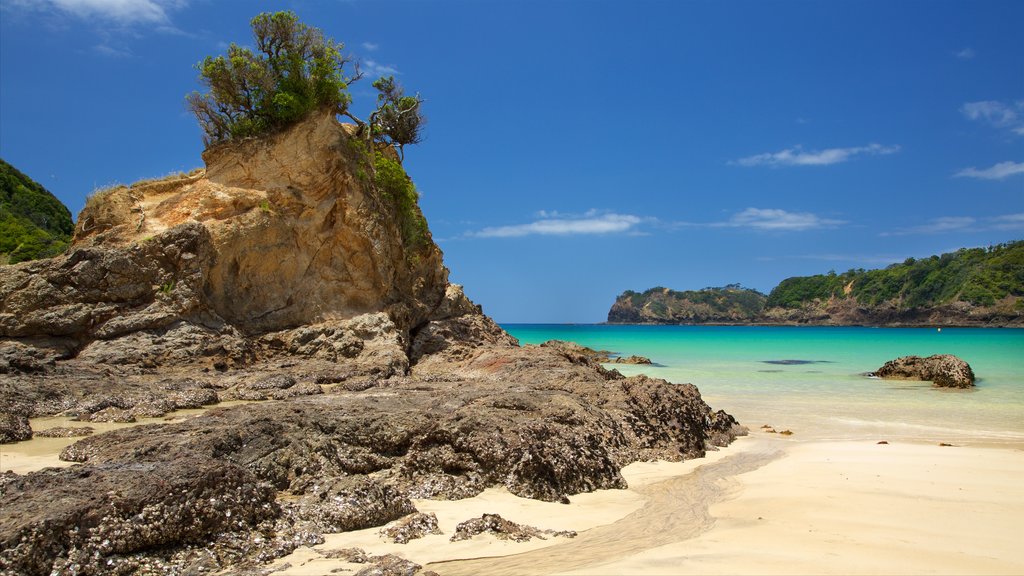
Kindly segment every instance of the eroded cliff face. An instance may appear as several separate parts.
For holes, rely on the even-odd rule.
[[[122,246],[150,242],[178,226],[198,221],[209,239],[211,260],[201,263],[203,278],[201,305],[245,333],[267,332],[329,320],[347,319],[365,313],[386,310],[404,331],[424,321],[441,300],[448,280],[438,247],[430,240],[417,247],[404,246],[397,224],[396,207],[373,188],[367,158],[342,124],[329,114],[313,117],[284,132],[262,138],[220,145],[204,153],[206,169],[188,176],[112,189],[91,200],[80,216],[73,246]]]
[[[444,301],[448,282],[441,252],[428,236],[410,247],[403,242],[396,204],[373,186],[371,160],[361,146],[331,114],[323,114],[271,136],[221,145],[204,153],[205,170],[106,190],[91,198],[79,218],[71,250],[63,257],[2,268],[0,277],[0,368],[26,368],[82,356],[98,363],[159,365],[190,360],[208,364],[241,365],[282,350],[330,358],[358,356],[373,346],[337,345],[339,340],[362,341],[367,333],[391,330],[395,370],[404,371],[411,333],[431,320]]]

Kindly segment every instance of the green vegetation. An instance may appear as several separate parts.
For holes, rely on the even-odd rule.
[[[231,43],[226,56],[208,57],[197,65],[201,82],[210,89],[206,94],[194,92],[186,97],[189,107],[199,120],[208,144],[263,134],[289,125],[303,118],[316,109],[330,107],[343,114],[351,102],[347,87],[358,76],[346,76],[345,69],[350,60],[342,55],[343,45],[325,37],[319,29],[302,24],[293,12],[260,13],[250,21],[257,51]]]
[[[763,310],[766,298],[764,294],[756,290],[745,288],[736,283],[722,287],[710,287],[699,290],[685,291],[677,291],[662,287],[655,287],[640,293],[628,290],[619,296],[618,300],[637,310],[643,309],[642,316],[651,321],[683,322],[688,321],[738,321],[751,320]]]
[[[188,105],[199,121],[207,145],[270,133],[300,121],[316,110],[329,110],[354,120],[367,142],[396,147],[400,158],[404,157],[404,145],[419,142],[424,119],[421,113],[422,100],[419,95],[407,96],[392,76],[377,79],[372,85],[378,92],[376,108],[365,123],[350,112],[351,97],[347,88],[363,76],[356,65],[342,53],[344,45],[324,36],[321,30],[301,23],[292,11],[259,14],[250,22],[256,51],[231,43],[225,55],[206,58],[197,65],[201,83],[210,90],[204,94],[195,91],[186,97]]]
[[[902,309],[929,307],[960,301],[982,306],[989,306],[1008,296],[1024,296],[1024,240],[983,248],[962,249],[955,252],[917,260],[911,258],[883,269],[866,271],[862,269],[848,271],[844,273],[789,278],[781,282],[768,296],[767,307],[798,308],[815,300],[854,297],[859,304],[871,306],[892,302]]]
[[[42,186],[25,175],[0,158],[0,263],[13,263],[58,255],[68,248],[74,227],[70,212],[60,201]]]
[[[427,223],[418,206],[419,195],[413,183],[404,170],[400,162],[387,157],[386,153],[376,152],[375,157],[374,182],[383,199],[392,203],[397,215],[403,243],[408,254],[415,253],[427,244],[429,233]]]

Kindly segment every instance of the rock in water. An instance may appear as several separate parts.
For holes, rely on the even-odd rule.
[[[943,354],[923,358],[919,356],[905,356],[887,362],[874,373],[877,377],[888,379],[897,379],[930,381],[939,387],[962,388],[970,388],[974,386],[975,376],[969,364],[955,355]]]

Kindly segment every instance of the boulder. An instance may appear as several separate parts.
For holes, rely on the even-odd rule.
[[[905,356],[887,362],[873,374],[883,379],[896,379],[930,381],[939,387],[960,388],[970,388],[974,386],[975,376],[969,364],[965,361],[953,355],[941,354],[925,358],[918,356]]]
[[[28,418],[22,415],[0,412],[0,444],[11,443],[31,439],[32,433]]]

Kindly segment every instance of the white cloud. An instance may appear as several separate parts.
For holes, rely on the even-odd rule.
[[[45,4],[84,19],[102,19],[111,20],[121,24],[133,24],[137,23],[156,24],[163,24],[169,22],[168,10],[178,9],[186,4],[183,0],[45,0]]]
[[[758,166],[797,166],[830,165],[844,162],[857,155],[886,155],[898,152],[901,148],[897,145],[885,146],[876,143],[872,143],[865,146],[842,148],[833,148],[815,151],[805,151],[799,146],[778,152],[758,154],[729,162],[733,164],[747,167]]]
[[[967,231],[972,232],[983,232],[993,230],[1009,231],[1024,230],[1024,212],[988,217],[952,216],[935,218],[922,225],[914,226],[890,232],[881,233],[882,236],[896,236],[918,234],[933,234],[947,232]]]
[[[519,237],[531,235],[554,235],[558,236],[579,235],[613,234],[635,232],[635,227],[646,219],[634,215],[610,213],[599,214],[592,210],[580,217],[549,217],[548,215],[557,213],[540,212],[540,219],[529,223],[508,226],[488,227],[476,232],[468,232],[466,236],[485,238],[500,238]]]
[[[969,47],[967,47],[955,53],[955,57],[960,60],[964,61],[973,59],[976,55],[976,51]]]
[[[985,101],[969,102],[962,105],[960,110],[968,119],[984,122],[996,128],[1007,128],[1019,135],[1024,135],[1024,100],[1007,104],[997,101]]]
[[[791,212],[779,209],[748,208],[730,217],[729,221],[709,224],[714,227],[727,227],[748,228],[771,231],[803,231],[815,229],[834,227],[843,224],[843,221],[824,218],[811,213],[801,212]]]
[[[996,217],[991,219],[993,228],[1000,230],[1024,230],[1024,213],[1015,213]]]
[[[953,177],[966,177],[993,180],[1000,180],[1013,175],[1024,173],[1024,162],[1019,162],[1007,161],[998,163],[988,168],[982,169],[978,169],[974,167],[970,167],[957,172]]]
[[[116,58],[127,58],[133,56],[133,54],[129,49],[116,48],[106,44],[100,44],[93,47],[93,50],[100,55]]]
[[[367,59],[361,63],[361,67],[366,75],[372,78],[401,74],[393,65],[383,65],[371,59]]]
[[[906,256],[882,255],[869,255],[825,253],[823,254],[808,254],[778,257],[774,256],[768,257],[758,257],[757,261],[774,261],[787,259],[810,260],[843,263],[876,264],[890,264],[904,261]]]
[[[366,51],[371,52],[375,51],[379,49],[379,44],[374,43],[370,42],[363,42],[361,45]]]

